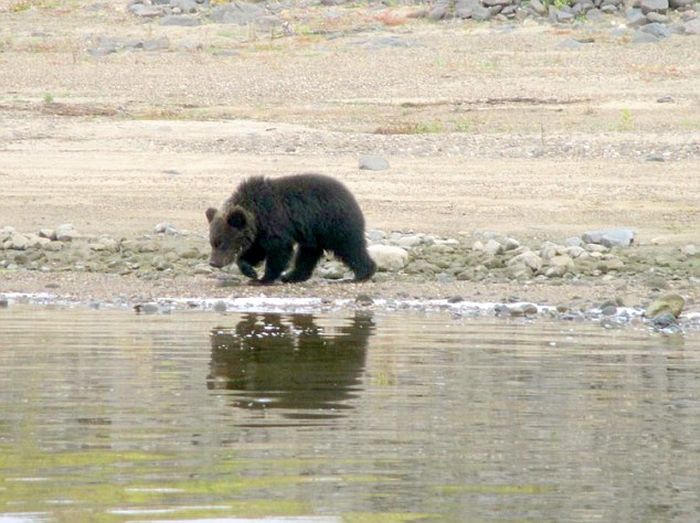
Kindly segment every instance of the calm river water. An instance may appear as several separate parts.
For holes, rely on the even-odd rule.
[[[137,315],[127,312],[17,306],[0,310],[0,522],[161,521],[242,521],[259,517],[263,522],[542,521],[698,521],[700,517],[700,334],[664,336],[633,327],[609,331],[596,324],[494,319],[454,319],[446,315],[342,313],[336,315],[175,313],[168,315]]]

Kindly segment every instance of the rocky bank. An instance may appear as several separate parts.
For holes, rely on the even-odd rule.
[[[373,284],[329,284],[352,276],[341,263],[331,258],[322,260],[310,282],[302,285],[278,285],[263,288],[250,286],[234,265],[218,271],[207,264],[209,248],[204,234],[181,231],[169,223],[156,225],[152,234],[129,238],[82,234],[69,224],[33,232],[19,232],[8,225],[0,229],[0,293],[27,289],[26,285],[14,288],[12,282],[38,275],[46,291],[62,296],[65,274],[74,282],[90,275],[110,275],[129,279],[132,291],[141,282],[147,292],[118,297],[116,301],[126,306],[142,306],[141,302],[175,295],[177,286],[170,287],[169,282],[188,280],[210,282],[191,294],[193,304],[213,306],[206,286],[216,287],[220,298],[259,297],[286,297],[292,300],[317,296],[346,305],[361,306],[403,307],[408,301],[419,307],[447,306],[463,314],[466,309],[458,304],[474,300],[494,302],[487,310],[496,315],[523,316],[544,312],[566,319],[601,315],[608,321],[622,313],[621,320],[628,321],[645,308],[648,319],[662,328],[673,326],[684,311],[693,311],[697,305],[700,276],[700,253],[693,243],[678,248],[636,244],[634,231],[627,229],[588,231],[562,241],[546,241],[536,245],[522,244],[518,239],[491,233],[479,233],[450,238],[421,233],[373,230],[367,232],[370,254],[380,267]],[[519,297],[531,287],[549,288],[549,308],[540,309]],[[581,300],[580,292],[571,293],[571,288],[610,288],[608,299]],[[111,301],[87,286],[76,295],[68,296],[83,302]],[[498,297],[493,294],[504,291],[504,285],[512,294]],[[660,304],[655,302],[668,295],[678,296]]]

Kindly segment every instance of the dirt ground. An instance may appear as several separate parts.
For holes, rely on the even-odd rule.
[[[637,231],[639,243],[677,246],[700,241],[700,37],[676,35],[657,44],[634,44],[610,32],[620,20],[573,29],[528,22],[512,27],[467,22],[438,24],[415,20],[386,27],[369,8],[314,8],[286,14],[298,32],[292,36],[252,33],[249,28],[211,24],[183,29],[142,22],[126,13],[126,2],[112,2],[96,10],[85,9],[89,2],[72,2],[65,8],[34,8],[15,13],[0,4],[0,224],[29,232],[70,222],[81,232],[127,236],[150,232],[158,222],[168,222],[183,230],[206,232],[205,207],[219,204],[243,177],[313,171],[338,176],[357,195],[370,228],[433,233],[447,236],[482,231],[502,232],[523,240],[561,240],[593,228],[630,227]],[[144,282],[120,277],[63,276],[69,291],[91,295],[111,294],[110,287],[135,296]],[[126,50],[96,58],[88,52],[101,35],[122,39],[168,37],[170,49],[152,52]],[[36,291],[44,286],[50,274],[4,274],[0,290]],[[556,302],[562,288],[556,285],[550,291],[485,287],[478,292],[484,299],[543,292],[542,301]],[[358,157],[369,152],[385,156],[392,167],[384,171],[358,170]],[[428,283],[411,288],[419,295],[450,293],[450,289]],[[214,293],[213,287],[195,281],[181,292]],[[591,42],[574,50],[559,46],[572,37]],[[397,284],[377,283],[376,292],[397,293]],[[284,292],[337,293],[312,286]],[[615,293],[602,282],[600,294]],[[569,295],[592,293],[571,288]]]

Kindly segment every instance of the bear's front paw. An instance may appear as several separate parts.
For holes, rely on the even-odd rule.
[[[245,262],[239,262],[238,266],[241,273],[245,276],[257,281],[258,275],[254,268],[249,264]]]

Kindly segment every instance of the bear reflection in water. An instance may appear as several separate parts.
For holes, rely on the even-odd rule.
[[[272,408],[294,411],[285,413],[286,418],[335,417],[340,413],[327,411],[352,408],[344,401],[354,397],[354,392],[360,386],[361,376],[365,366],[366,350],[374,325],[371,314],[358,313],[340,328],[332,328],[330,335],[316,324],[311,314],[246,314],[234,329],[216,328],[211,331],[211,361],[207,387],[211,390],[226,390],[237,391],[233,404],[238,407],[251,409]]]

